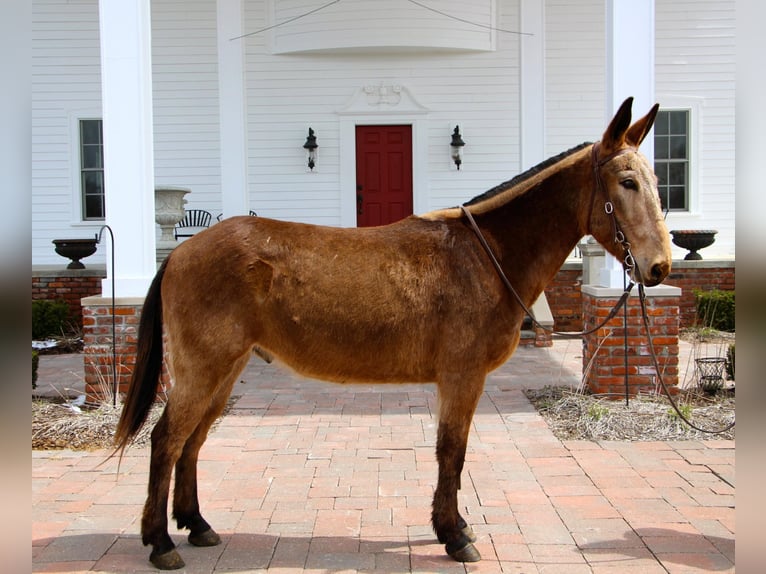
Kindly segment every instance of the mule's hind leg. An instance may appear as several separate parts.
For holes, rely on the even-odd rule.
[[[439,421],[436,451],[439,470],[438,482],[433,501],[432,524],[440,542],[444,543],[447,553],[455,560],[461,562],[473,562],[481,560],[481,556],[473,543],[476,539],[472,531],[458,511],[457,493],[461,485],[461,477],[471,422],[483,388],[484,374],[469,377],[461,376],[459,381],[457,376],[439,381]]]
[[[175,468],[175,484],[173,504],[173,515],[179,529],[188,528],[190,532],[188,539],[190,543],[196,546],[213,546],[222,542],[219,536],[202,516],[200,512],[197,483],[197,466],[199,452],[206,439],[211,426],[224,409],[234,383],[249,360],[249,354],[235,363],[227,381],[220,386],[210,403],[210,407],[186,443]]]
[[[178,462],[181,476],[176,478],[177,491],[174,495],[174,516],[182,523],[191,529],[193,536],[192,543],[207,540],[209,544],[216,543],[217,535],[199,513],[196,480],[196,463],[198,452],[212,423],[224,406],[234,380],[247,362],[247,355],[234,361],[220,361],[219,365],[228,365],[227,371],[217,373],[209,369],[199,369],[197,365],[182,365],[177,357],[171,359],[174,364],[175,383],[162,416],[152,433],[152,447],[148,497],[145,506],[142,521],[142,540],[145,545],[151,544],[153,548],[149,559],[158,569],[175,569],[183,567],[184,563],[168,533],[167,511],[171,470]]]
[[[172,467],[178,459],[188,436],[192,433],[202,414],[190,408],[186,413],[185,423],[173,414],[177,402],[171,394],[163,414],[151,434],[151,455],[148,494],[142,517],[141,529],[143,545],[152,545],[150,560],[158,569],[176,569],[184,567],[184,563],[177,551],[168,531],[167,510]]]

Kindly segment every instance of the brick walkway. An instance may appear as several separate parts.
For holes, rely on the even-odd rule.
[[[577,384],[580,342],[558,340],[552,349],[520,348],[510,361],[490,376],[472,427],[460,498],[461,511],[474,528],[483,560],[466,566],[447,559],[430,528],[430,502],[436,478],[434,386],[336,386],[296,378],[254,359],[234,391],[240,398],[203,446],[198,468],[203,513],[224,539],[214,548],[189,547],[184,534],[171,530],[189,572],[450,572],[653,573],[734,572],[734,441],[624,443],[557,440],[521,391],[551,383]],[[117,476],[117,460],[104,461],[108,452],[32,451],[32,520],[33,572],[153,572],[139,534],[139,520],[148,478],[148,448],[129,449]],[[72,357],[43,357],[41,382],[70,369]],[[61,386],[76,386],[76,376]]]

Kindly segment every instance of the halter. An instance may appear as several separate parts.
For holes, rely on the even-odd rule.
[[[597,193],[603,193],[606,199],[604,206],[605,213],[610,216],[613,237],[615,243],[619,243],[623,249],[625,254],[623,259],[623,263],[626,269],[631,270],[636,268],[636,263],[634,258],[630,249],[631,245],[620,228],[616,218],[615,211],[613,203],[609,200],[601,174],[600,168],[616,157],[631,152],[638,153],[638,148],[631,146],[622,148],[602,158],[598,158],[598,151],[600,147],[600,142],[595,142],[592,147],[591,162],[594,179],[596,184],[592,192],[588,218],[587,220],[590,225]]]

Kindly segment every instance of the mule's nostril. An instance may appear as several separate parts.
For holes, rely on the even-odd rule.
[[[665,271],[666,267],[662,264],[658,263],[653,265],[651,269],[651,275],[653,280],[658,281],[662,280],[665,276]]]

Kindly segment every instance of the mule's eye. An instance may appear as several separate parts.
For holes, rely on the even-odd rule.
[[[636,190],[637,190],[637,186],[636,181],[630,178],[628,178],[622,181],[621,180],[621,184],[625,189]]]

